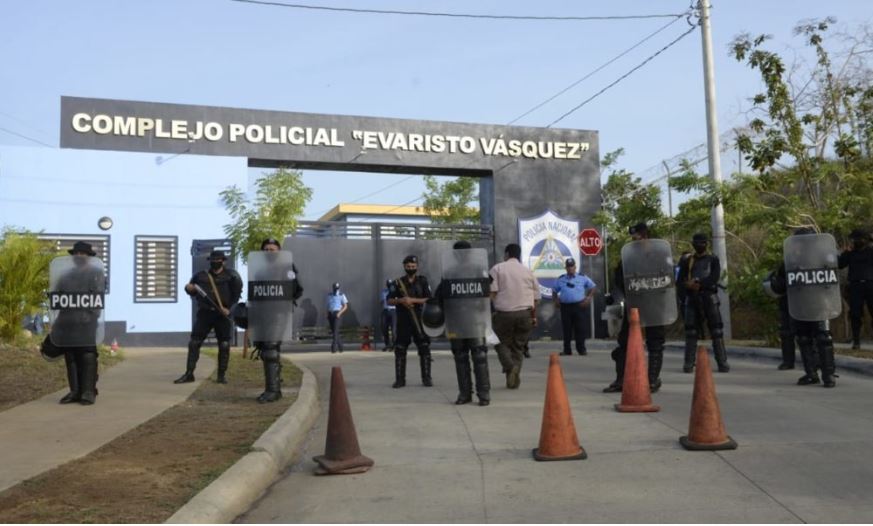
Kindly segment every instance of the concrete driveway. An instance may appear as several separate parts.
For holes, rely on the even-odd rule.
[[[313,370],[318,377],[324,411],[310,435],[304,461],[293,467],[240,521],[262,523],[445,523],[674,522],[678,523],[871,522],[873,505],[873,378],[842,372],[835,389],[795,386],[800,370],[776,371],[776,362],[732,359],[732,372],[715,376],[726,431],[740,444],[736,451],[693,452],[682,449],[677,439],[687,431],[694,375],[681,373],[681,353],[666,353],[662,390],[653,397],[662,408],[660,413],[620,414],[612,408],[621,395],[600,392],[614,375],[609,342],[590,342],[589,355],[560,357],[580,442],[590,456],[586,461],[536,462],[530,456],[539,439],[549,353],[560,350],[558,343],[535,344],[522,372],[521,389],[507,390],[495,355],[491,355],[492,406],[452,405],[458,391],[450,352],[435,351],[434,388],[420,387],[417,356],[410,354],[407,387],[393,390],[393,355],[381,352],[301,353],[293,358]],[[332,365],[342,366],[362,453],[377,462],[370,472],[359,475],[315,477],[312,456],[324,453],[330,371]]]

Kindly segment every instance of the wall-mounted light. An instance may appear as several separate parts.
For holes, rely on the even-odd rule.
[[[113,220],[107,216],[102,216],[98,221],[98,227],[102,230],[106,231],[112,228],[113,224]]]

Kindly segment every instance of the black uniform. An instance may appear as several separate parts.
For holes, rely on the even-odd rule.
[[[718,258],[711,254],[702,254],[694,253],[686,258],[680,268],[677,278],[677,287],[683,291],[683,313],[685,332],[685,350],[683,371],[691,372],[695,365],[698,339],[703,333],[703,322],[706,321],[712,341],[713,352],[720,372],[729,372],[723,338],[723,324],[719,310],[720,302],[718,298],[718,284],[720,277],[720,263]],[[699,283],[699,289],[696,291],[686,285],[693,282]]]
[[[782,362],[779,366],[780,370],[794,369],[795,365],[796,348],[795,341],[795,336],[793,332],[793,326],[789,312],[788,301],[787,295],[784,294],[778,298],[779,322],[779,333],[782,355]]]
[[[52,327],[52,332],[81,335],[83,345],[62,347],[70,392],[59,401],[63,404],[78,402],[84,405],[90,405],[96,402],[98,373],[98,352],[95,342],[101,313],[100,309],[77,309],[73,310],[60,310],[57,318]],[[96,293],[101,294],[105,292],[105,275],[91,267],[75,267],[60,279],[56,288],[58,292]],[[87,290],[83,290],[82,283],[88,283]]]
[[[868,244],[860,248],[842,252],[837,259],[839,268],[848,267],[848,287],[850,315],[853,345],[857,349],[860,345],[860,335],[864,305],[866,304],[868,312],[873,316],[873,247]]]
[[[210,302],[194,293],[193,297],[197,298],[198,308],[188,346],[188,354],[186,368],[186,376],[192,375],[199,357],[201,345],[208,335],[210,330],[214,330],[218,345],[218,381],[224,383],[229,360],[230,347],[233,325],[231,319],[225,316],[214,307]],[[198,272],[192,278],[189,283],[199,286],[215,304],[229,309],[239,301],[243,287],[240,275],[234,270],[225,267],[223,271],[216,274],[211,269]],[[215,284],[214,289],[210,279],[210,275]]]
[[[835,374],[834,351],[832,338],[829,330],[827,321],[802,321],[790,318],[791,330],[796,337],[804,368],[806,374],[797,381],[798,385],[818,384],[820,380],[817,370],[821,369],[823,383],[825,387],[835,387]],[[785,265],[782,263],[771,279],[771,288],[778,294],[786,294],[787,290]]]
[[[643,328],[648,358],[648,375],[651,389],[654,393],[660,388],[661,382],[659,377],[662,366],[666,326],[651,326]],[[625,304],[621,327],[617,339],[618,346],[612,351],[611,356],[615,362],[616,380],[606,388],[603,392],[618,392],[622,390],[624,372],[626,359],[629,328],[629,318],[626,303]],[[617,299],[623,299],[625,295],[624,290],[624,280],[623,267],[620,261],[614,273],[613,288],[612,294]]]
[[[393,387],[405,387],[407,349],[411,342],[415,342],[420,360],[422,383],[426,386],[431,386],[430,338],[422,331],[421,319],[422,305],[406,306],[397,304],[396,308],[397,314],[397,333],[394,346],[395,360],[395,382]],[[425,276],[417,275],[411,283],[406,275],[394,280],[389,288],[388,299],[395,299],[404,297],[419,298],[432,298],[432,291]]]
[[[475,378],[476,393],[479,400],[479,405],[486,406],[490,404],[490,377],[487,356],[487,345],[484,337],[479,338],[459,338],[449,339],[451,349],[455,363],[459,389],[459,395],[455,403],[460,405],[472,402],[473,380]],[[437,288],[435,296],[441,302],[445,298],[443,281]],[[471,358],[472,360],[472,376],[471,373]]]

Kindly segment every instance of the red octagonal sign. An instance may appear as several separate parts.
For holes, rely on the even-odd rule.
[[[581,231],[578,237],[579,248],[582,253],[587,256],[595,256],[599,254],[602,248],[602,239],[598,231],[593,228],[586,228]]]

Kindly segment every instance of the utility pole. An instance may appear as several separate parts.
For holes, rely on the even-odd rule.
[[[710,18],[710,0],[698,0],[698,6],[700,18],[704,67],[705,98],[707,129],[708,161],[709,172],[716,186],[722,183],[716,100]],[[721,267],[723,285],[727,285],[726,273],[728,268],[724,222],[724,212],[722,204],[718,203],[712,210],[711,222],[712,228],[712,244],[714,254],[718,257]],[[724,335],[725,341],[732,338],[729,297],[724,290],[719,289],[720,307],[724,328]]]

